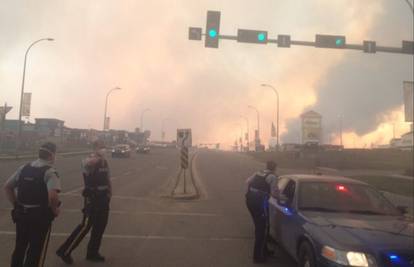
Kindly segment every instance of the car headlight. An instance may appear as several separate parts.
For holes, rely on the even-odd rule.
[[[115,150],[112,150],[112,153],[115,153]]]
[[[322,249],[321,255],[325,258],[333,262],[343,265],[347,266],[364,267],[375,267],[376,265],[374,258],[371,255],[360,252],[347,251],[343,251],[332,248],[328,246],[324,246]]]

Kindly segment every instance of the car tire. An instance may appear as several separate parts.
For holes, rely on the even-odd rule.
[[[315,256],[313,248],[309,242],[305,241],[300,245],[298,254],[299,256],[299,262],[298,266],[301,267],[314,267],[318,266],[316,264]]]

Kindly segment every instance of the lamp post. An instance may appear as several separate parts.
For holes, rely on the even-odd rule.
[[[414,6],[409,0],[405,0],[405,1],[408,5],[410,9],[413,13],[414,16]]]
[[[268,87],[272,89],[276,95],[277,99],[277,107],[276,124],[277,124],[276,126],[277,144],[277,150],[279,150],[279,94],[277,90],[272,85],[266,84],[261,84],[261,86],[266,87]]]
[[[18,128],[18,137],[19,143],[20,145],[21,139],[21,134],[22,130],[21,119],[22,115],[23,97],[24,93],[25,79],[26,72],[27,60],[28,54],[31,48],[36,44],[42,41],[54,41],[54,39],[52,38],[44,38],[37,40],[32,43],[31,44],[27,49],[25,54],[24,61],[24,66],[23,70],[22,83],[20,99],[19,113],[19,117],[18,122],[19,123]],[[16,151],[19,147],[19,145],[18,146],[16,142]]]
[[[250,108],[256,111],[257,115],[257,140],[259,144],[260,141],[260,116],[259,111],[256,107],[249,105],[248,108]]]
[[[141,131],[144,132],[144,116],[146,112],[151,111],[151,109],[147,108],[143,110],[141,114],[141,118],[140,125]]]
[[[107,130],[106,128],[108,128],[109,131],[109,123],[108,125],[106,125],[107,116],[107,112],[108,100],[109,96],[113,91],[117,90],[121,90],[121,88],[120,87],[116,87],[110,90],[109,91],[106,96],[105,106],[104,113],[103,130],[103,131]],[[105,127],[107,126],[108,126],[108,127]]]
[[[245,116],[241,116],[243,115],[239,116],[242,118],[246,121],[247,133],[246,140],[247,138],[246,142],[247,140],[247,153],[249,150],[250,145],[249,134],[250,134],[249,127],[249,121],[247,117]]]

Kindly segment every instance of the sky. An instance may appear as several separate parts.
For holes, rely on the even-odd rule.
[[[271,122],[275,121],[276,97],[270,89],[260,87],[262,83],[272,84],[278,90],[280,97],[280,124],[281,142],[300,142],[300,115],[305,111],[314,110],[322,115],[324,143],[339,144],[338,130],[341,119],[343,126],[345,147],[363,147],[388,143],[394,134],[398,136],[408,131],[409,125],[404,123],[402,81],[413,80],[413,56],[380,53],[368,55],[359,51],[322,49],[298,46],[279,48],[275,45],[254,45],[221,40],[219,49],[205,48],[203,42],[188,40],[188,26],[205,27],[207,9],[221,11],[221,34],[235,35],[238,28],[267,30],[271,39],[280,34],[290,34],[293,40],[313,41],[315,33],[346,35],[347,42],[360,44],[365,40],[376,40],[378,45],[400,47],[402,40],[413,40],[413,15],[404,0],[269,0],[247,1],[232,0],[220,1],[156,0],[150,1],[128,0],[119,1],[111,0],[94,1],[82,0],[61,1],[51,0],[34,1],[0,0],[0,105],[5,102],[14,107],[7,119],[17,118],[24,57],[27,47],[35,40],[47,37],[55,38],[54,42],[40,42],[29,51],[25,90],[32,93],[31,122],[36,118],[57,118],[65,121],[66,127],[102,129],[106,93],[117,85],[123,90],[113,92],[109,97],[108,114],[111,118],[111,129],[132,130],[139,126],[142,110],[150,108],[144,117],[144,128],[152,131],[152,140],[160,139],[162,122],[165,118],[166,139],[175,139],[176,128],[192,128],[194,143],[221,143],[223,147],[230,147],[248,126],[242,116],[248,117],[251,138],[256,124],[256,114],[248,105],[256,106],[259,110],[262,141],[267,144],[270,137]]]

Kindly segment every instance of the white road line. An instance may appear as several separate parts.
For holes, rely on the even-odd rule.
[[[116,210],[110,210],[111,215],[112,214],[127,215],[147,215],[168,216],[172,216],[203,217],[217,217],[222,215],[211,213],[195,213],[175,212],[162,212],[142,211],[136,211]],[[61,212],[70,213],[80,213],[82,209],[62,209]],[[0,209],[1,210],[7,211],[11,211],[11,208],[7,208],[3,209]]]
[[[109,239],[125,239],[148,240],[169,240],[180,241],[178,240],[187,241],[242,241],[251,240],[254,238],[249,236],[233,237],[197,237],[175,236],[170,236],[148,235],[123,235],[109,234],[105,234],[102,238]],[[12,231],[0,231],[0,235],[7,236],[14,236],[16,232]],[[70,233],[52,233],[51,236],[54,237],[66,237],[70,235]]]
[[[85,188],[83,187],[85,186],[82,186],[78,187],[74,189],[60,194],[62,196],[71,195],[80,191]],[[117,179],[117,177],[111,177],[110,180],[112,181]]]

